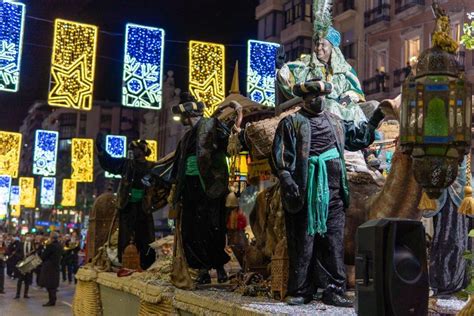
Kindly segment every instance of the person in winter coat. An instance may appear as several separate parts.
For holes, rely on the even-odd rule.
[[[47,303],[42,306],[54,306],[56,302],[56,291],[59,286],[60,274],[60,265],[62,253],[62,247],[58,240],[59,236],[56,232],[52,232],[50,236],[49,242],[43,252],[41,256],[42,262],[43,260],[40,276],[40,286],[41,286],[47,289],[49,295],[49,299]]]

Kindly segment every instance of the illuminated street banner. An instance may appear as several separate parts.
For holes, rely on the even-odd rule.
[[[158,146],[157,141],[153,140],[146,140],[147,144],[151,151],[151,154],[145,158],[149,161],[156,162],[158,159]]]
[[[225,98],[225,49],[224,45],[204,42],[190,41],[189,46],[189,89],[192,94],[198,101],[202,101],[206,105],[205,116],[208,117],[215,111],[217,107]]]
[[[41,181],[40,202],[41,205],[53,205],[55,204],[56,182],[56,178],[52,177],[43,177]]]
[[[163,29],[133,24],[127,24],[126,29],[123,79],[122,94],[122,103],[124,106],[159,110],[161,108],[162,102],[162,84],[163,64],[164,42],[165,33]]]
[[[0,91],[17,92],[19,88],[20,68],[22,50],[25,12],[25,4],[18,2],[0,1]]]
[[[96,26],[56,19],[55,24],[54,38],[50,84],[48,103],[53,106],[72,108],[80,110],[91,110],[93,99],[93,89],[98,28]]]
[[[77,186],[76,182],[70,179],[63,179],[62,192],[62,198],[61,205],[64,207],[72,207],[76,206],[76,196]]]
[[[93,139],[76,138],[72,138],[71,156],[72,174],[71,179],[77,182],[93,182],[93,154],[94,150],[93,145]]]
[[[18,173],[20,156],[21,148],[22,134],[2,131],[0,131],[0,174],[8,175],[14,178],[18,177]]]
[[[247,88],[248,97],[255,102],[269,106],[275,106],[275,90],[276,68],[276,59],[277,51],[280,46],[279,44],[252,40],[248,40],[248,45]]]
[[[58,147],[58,132],[52,131],[41,130],[37,130],[35,136],[34,158],[33,161],[33,174],[37,175],[50,176],[54,176],[56,172],[57,153]]]
[[[35,203],[36,196],[35,198],[34,178],[32,177],[20,177],[19,179],[20,195],[20,205],[27,206],[36,204]]]
[[[16,185],[12,186],[11,185],[10,195],[10,199],[9,204],[12,205],[20,205],[20,186]]]
[[[106,148],[105,146],[106,151],[111,157],[116,158],[125,158],[127,153],[127,140],[126,136],[111,135],[107,135],[106,138]],[[106,171],[105,173],[105,177],[108,178],[121,178],[121,176],[112,174]]]
[[[36,200],[37,194],[37,190],[35,187],[33,190],[33,194],[31,199],[29,199],[27,204],[23,205],[26,207],[24,208],[30,208],[32,209],[36,207]]]
[[[7,175],[0,175],[0,208],[6,207],[9,203],[10,198],[11,182],[11,177]]]

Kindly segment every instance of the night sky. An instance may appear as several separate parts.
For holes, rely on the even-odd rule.
[[[99,33],[94,92],[94,99],[120,102],[122,69],[124,42],[123,32],[127,22],[164,28],[166,33],[164,72],[171,70],[175,71],[176,86],[183,89],[187,88],[188,64],[187,43],[178,43],[169,41],[182,41],[197,40],[221,43],[226,45],[226,69],[227,75],[226,90],[229,90],[235,59],[239,60],[240,67],[241,90],[245,89],[246,61],[246,40],[257,37],[257,24],[255,20],[255,10],[258,0],[86,0],[23,0],[26,5],[26,15],[23,56],[21,61],[20,88],[19,93],[10,93],[0,92],[0,130],[17,131],[31,104],[36,100],[46,100],[49,86],[49,75],[53,36],[53,24],[39,19],[50,20],[61,18],[97,25],[100,31],[104,31],[112,34]]]

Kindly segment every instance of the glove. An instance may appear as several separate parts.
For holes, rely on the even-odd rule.
[[[143,185],[147,187],[151,187],[152,185],[152,175],[150,174],[148,174],[144,176],[141,181]]]
[[[292,198],[298,198],[300,195],[299,189],[297,185],[288,171],[285,171],[281,172],[279,177],[281,185],[283,192],[287,197]]]
[[[377,128],[382,120],[385,118],[385,115],[380,107],[376,107],[378,108],[373,112],[372,116],[369,121],[369,124],[373,126],[375,128]]]

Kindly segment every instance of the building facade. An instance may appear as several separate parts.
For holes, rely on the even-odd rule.
[[[408,65],[413,67],[420,52],[431,46],[431,35],[435,23],[431,8],[432,0],[334,0],[333,10],[334,26],[342,33],[341,51],[358,74],[368,99],[380,100],[397,96],[400,92],[400,87],[409,69]],[[284,45],[288,60],[293,60],[312,51],[312,12],[311,8],[312,0],[261,0],[255,11],[258,22],[258,35],[260,40],[276,42]],[[474,1],[452,0],[439,0],[440,4],[445,8],[451,18],[453,38],[459,40],[462,34],[462,25],[468,21],[467,13],[474,11]],[[467,79],[474,83],[474,53],[466,51],[461,47],[458,57],[463,66]]]

